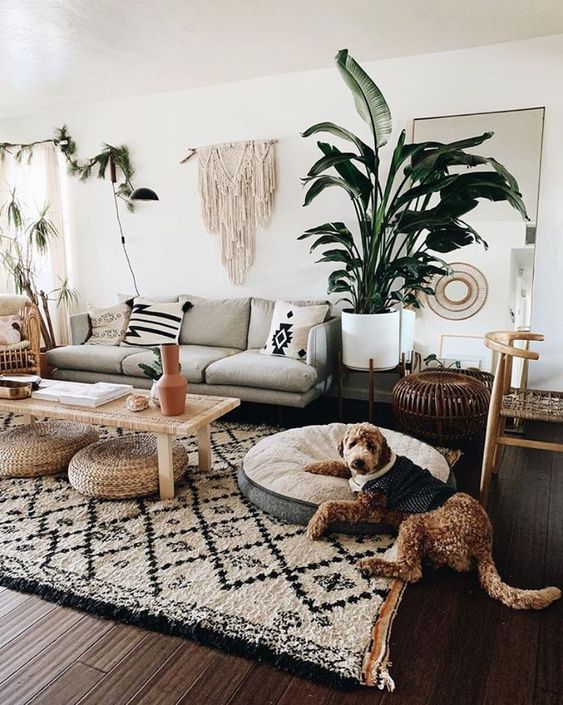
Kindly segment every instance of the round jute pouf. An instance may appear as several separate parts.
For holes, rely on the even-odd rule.
[[[453,372],[426,371],[416,374],[408,375],[397,382],[393,390],[392,408],[401,429],[412,435],[444,444],[470,439],[483,430],[486,423],[490,399],[490,393],[482,382],[469,376]]]
[[[15,427],[0,434],[0,477],[32,477],[55,474],[66,470],[72,457],[83,448],[99,440],[99,434],[93,427],[73,422],[51,420]]]
[[[68,474],[71,485],[79,492],[87,496],[105,499],[120,499],[150,495],[158,491],[159,483],[156,436],[148,434],[136,434],[100,441],[85,448],[74,456],[69,466]],[[179,480],[184,473],[188,458],[188,452],[180,442],[176,441],[173,445],[173,464],[175,481]]]

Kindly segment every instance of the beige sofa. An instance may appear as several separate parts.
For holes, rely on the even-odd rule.
[[[331,318],[312,328],[309,335],[306,361],[264,355],[259,352],[266,342],[275,302],[259,298],[209,299],[191,295],[182,295],[168,300],[190,300],[194,306],[184,314],[180,338],[180,362],[191,393],[238,397],[245,401],[297,407],[304,407],[328,389],[333,382],[340,339],[339,318]],[[149,388],[152,382],[143,375],[138,363],[154,363],[152,350],[120,346],[90,345],[86,343],[90,330],[88,313],[71,316],[72,345],[51,350],[48,354],[48,364],[54,368],[53,377],[60,380],[90,382],[107,381],[128,383],[138,388]],[[294,301],[301,305],[325,302]]]

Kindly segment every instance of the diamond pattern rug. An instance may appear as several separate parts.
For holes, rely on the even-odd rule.
[[[182,439],[189,452],[190,466],[174,500],[145,499],[112,501],[88,499],[72,489],[65,476],[0,480],[0,583],[19,590],[37,593],[47,599],[148,628],[184,637],[232,652],[268,661],[296,673],[340,688],[361,684],[393,688],[387,668],[389,630],[404,588],[400,580],[364,579],[354,566],[360,557],[393,551],[394,538],[386,535],[371,537],[332,535],[317,543],[307,540],[302,526],[284,524],[257,509],[240,495],[235,476],[244,454],[259,438],[277,431],[273,427],[217,422],[212,437],[214,467],[211,473],[199,472],[195,438]],[[119,429],[101,428],[101,437],[124,433]],[[10,416],[0,416],[0,429],[12,424]]]

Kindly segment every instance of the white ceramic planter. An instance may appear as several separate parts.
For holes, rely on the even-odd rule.
[[[379,371],[392,369],[397,365],[400,359],[400,310],[396,310],[385,313],[369,314],[358,314],[342,311],[342,333],[343,363],[349,368],[359,370],[368,370],[370,357],[374,362],[374,369]]]
[[[416,314],[414,310],[408,309],[401,309],[400,332],[400,347],[401,353],[408,355],[411,353],[414,347]]]
[[[344,311],[342,315],[342,330],[343,362],[349,368],[359,370],[369,370],[369,358],[374,359],[374,370],[382,371],[392,369],[400,362],[401,353],[409,354],[414,346],[415,326],[416,316],[415,311],[407,309],[398,309],[387,313],[369,314],[357,314]]]

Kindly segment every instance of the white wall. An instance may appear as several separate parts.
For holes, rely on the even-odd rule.
[[[315,142],[298,137],[301,130],[320,120],[333,120],[361,133],[363,125],[335,68],[285,75],[194,90],[57,109],[47,113],[0,121],[0,140],[25,140],[44,137],[56,126],[67,122],[83,156],[96,152],[103,141],[129,144],[137,172],[135,183],[156,189],[161,202],[142,204],[134,216],[122,215],[142,294],[163,294],[180,291],[215,296],[251,294],[272,297],[318,297],[324,294],[329,266],[314,265],[305,244],[295,239],[308,226],[334,219],[350,219],[347,198],[332,194],[319,198],[310,208],[302,209],[301,178],[316,157]],[[396,136],[401,128],[409,128],[414,117],[507,109],[546,105],[546,111],[532,326],[546,334],[541,361],[531,368],[532,383],[563,389],[563,329],[558,301],[563,299],[563,202],[559,167],[563,161],[563,93],[560,88],[563,65],[563,35],[473,49],[374,62],[365,66],[382,89],[392,109]],[[179,162],[189,146],[250,138],[278,138],[279,184],[271,226],[258,234],[257,261],[244,286],[231,286],[219,263],[216,239],[203,230],[199,213],[196,159],[182,166]],[[73,238],[72,271],[84,301],[99,304],[113,301],[114,292],[131,289],[118,238],[109,183],[95,181],[84,184],[73,179],[68,183]]]

